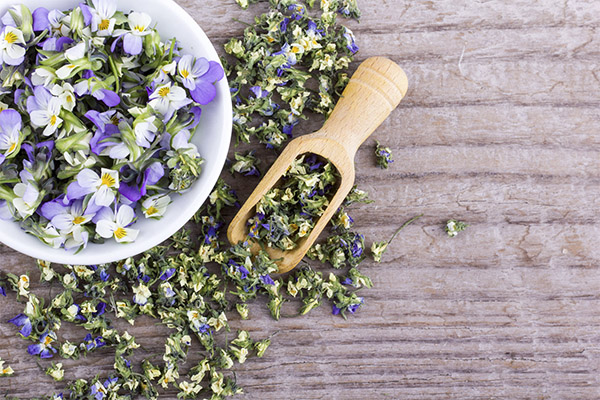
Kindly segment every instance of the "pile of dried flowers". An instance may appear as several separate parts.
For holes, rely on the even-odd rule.
[[[230,247],[222,242],[225,209],[238,206],[235,190],[220,179],[205,205],[193,219],[194,234],[183,228],[169,240],[138,257],[109,265],[87,266],[54,266],[38,260],[41,282],[60,286],[62,291],[48,300],[30,291],[29,275],[0,274],[0,295],[6,296],[8,288],[25,304],[23,312],[10,320],[24,339],[31,342],[26,351],[41,358],[77,359],[109,347],[114,350],[114,371],[108,374],[69,382],[64,392],[40,397],[46,399],[129,399],[140,395],[150,399],[158,398],[158,387],[177,390],[179,399],[202,396],[216,400],[241,392],[231,371],[235,362],[243,363],[251,356],[263,357],[271,338],[254,339],[244,330],[237,332],[235,339],[223,344],[221,332],[230,330],[227,315],[235,309],[243,319],[249,318],[248,302],[258,297],[265,298],[272,316],[279,320],[283,303],[301,299],[297,315],[306,314],[328,299],[334,314],[355,313],[365,301],[356,290],[372,286],[371,280],[358,269],[366,256],[364,236],[352,230],[353,221],[346,209],[354,203],[369,202],[367,192],[354,188],[331,222],[331,235],[312,248],[308,257],[330,264],[343,272],[325,276],[304,262],[290,275],[274,278],[278,266],[263,251],[253,256],[247,242]],[[346,81],[346,68],[357,49],[350,31],[335,24],[336,14],[356,17],[360,14],[352,1],[322,0],[320,18],[310,18],[306,5],[284,0],[271,0],[272,9],[246,30],[242,39],[233,39],[226,46],[226,51],[238,58],[227,68],[234,90],[236,133],[243,142],[254,136],[269,147],[279,147],[308,109],[328,114]],[[153,318],[170,329],[163,354],[159,356],[146,354],[139,365],[131,360],[140,358],[139,344],[128,332],[115,329],[110,314],[133,324],[140,314]],[[259,175],[256,156],[249,154],[236,156],[230,170],[246,175]],[[65,322],[85,329],[88,333],[77,341],[61,340],[59,333]],[[63,364],[57,363],[47,367],[46,372],[56,380],[64,378]],[[193,345],[202,357],[195,365],[182,369]],[[313,182],[304,182],[306,191],[325,189],[320,176]],[[306,158],[297,161],[298,167],[310,170],[317,162]],[[317,79],[319,90],[309,90],[305,84],[311,79]],[[385,247],[373,254],[380,259]],[[293,179],[301,181],[301,173]]]

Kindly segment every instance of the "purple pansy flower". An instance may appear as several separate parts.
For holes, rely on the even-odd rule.
[[[29,318],[24,314],[19,314],[13,318],[8,321],[8,322],[13,324],[16,326],[21,328],[19,332],[19,333],[25,337],[29,337],[32,331],[32,324]]]
[[[0,164],[2,164],[6,157],[14,156],[19,151],[22,139],[21,134],[22,121],[21,116],[16,110],[9,109],[0,112],[0,152]]]
[[[50,345],[57,339],[55,332],[49,331],[40,336],[39,343],[30,345],[27,350],[30,355],[38,355],[42,358],[50,358],[58,351]]]
[[[142,176],[138,175],[138,181],[139,187],[135,184],[122,184],[119,188],[119,192],[129,200],[133,202],[137,201],[147,194],[147,186],[155,185],[164,175],[164,166],[159,162],[154,162],[144,172]]]

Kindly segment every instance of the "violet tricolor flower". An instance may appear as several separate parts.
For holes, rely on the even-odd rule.
[[[63,120],[59,117],[62,107],[60,99],[53,96],[45,87],[39,86],[34,88],[33,95],[27,98],[27,111],[29,112],[31,119],[31,124],[37,128],[44,127],[43,136],[51,136],[58,128],[62,124]]]
[[[102,168],[100,177],[96,172],[86,168],[79,172],[76,182],[70,184],[67,190],[67,198],[70,200],[82,198],[88,194],[94,193],[90,201],[99,206],[109,206],[115,199],[115,190],[119,188],[119,178],[118,171]]]
[[[28,353],[32,355],[38,355],[42,358],[49,358],[53,357],[53,353],[55,353],[58,351],[52,347],[52,343],[57,339],[55,332],[49,331],[40,336],[39,343],[28,346]]]
[[[138,235],[139,230],[127,228],[135,220],[135,212],[129,205],[121,205],[116,214],[116,216],[110,209],[106,213],[105,217],[97,222],[96,231],[101,237],[106,238],[114,237],[118,243],[126,243],[135,241]]]
[[[19,151],[22,140],[21,134],[22,120],[20,115],[16,110],[8,109],[0,112],[0,151],[3,151],[0,155],[0,164],[2,164],[5,159],[14,155]]]
[[[146,218],[150,218],[159,219],[163,216],[166,211],[167,207],[171,203],[171,198],[167,195],[157,195],[146,198],[142,204],[142,210]]]
[[[164,121],[168,121],[172,116],[174,112],[191,103],[191,100],[187,98],[187,95],[185,90],[179,86],[173,85],[170,82],[156,88],[149,98],[150,99],[149,106],[164,116]]]
[[[3,63],[14,66],[23,63],[26,50],[24,49],[25,41],[22,32],[14,27],[10,26],[5,26],[3,30],[0,34],[0,61]]]
[[[114,15],[116,12],[116,0],[91,0],[94,8],[90,10],[92,14],[91,28],[92,32],[96,32],[97,36],[111,36],[113,32],[116,21]]]
[[[8,321],[8,322],[13,324],[18,327],[21,328],[19,332],[23,337],[29,337],[32,331],[32,324],[30,320],[26,315],[21,313]]]
[[[148,29],[151,22],[151,18],[147,13],[133,12],[128,16],[128,22],[130,31],[124,34],[123,39],[123,50],[130,55],[137,55],[142,52],[143,44],[143,37],[151,33]]]
[[[164,166],[159,162],[155,162],[146,168],[143,174],[139,174],[137,182],[140,186],[138,187],[135,182],[129,184],[121,184],[119,190],[120,194],[127,198],[130,202],[135,202],[139,200],[147,194],[147,187],[156,184],[164,175]]]
[[[89,235],[83,226],[87,223],[91,221],[95,214],[95,211],[89,209],[83,210],[83,200],[78,200],[69,206],[65,206],[57,202],[45,203],[41,208],[41,212],[46,218],[50,219],[53,226],[60,231],[60,235],[66,238],[64,245],[66,249],[69,249],[83,246],[85,248],[87,244]]]

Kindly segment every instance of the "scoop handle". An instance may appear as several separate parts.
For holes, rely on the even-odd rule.
[[[335,140],[345,148],[352,160],[359,147],[388,116],[397,106],[407,92],[408,85],[407,76],[400,66],[391,60],[383,57],[372,57],[361,63],[344,90],[340,99],[320,132],[329,138]]]

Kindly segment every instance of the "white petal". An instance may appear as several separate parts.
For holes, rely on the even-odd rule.
[[[178,86],[173,86],[170,91],[169,95],[167,96],[171,102],[180,101],[181,101],[187,98],[186,90]]]
[[[64,52],[65,56],[68,60],[72,62],[83,58],[86,54],[86,42],[82,42],[68,49]]]
[[[77,176],[77,181],[79,185],[85,188],[89,188],[91,187],[95,188],[99,183],[100,179],[96,172],[86,168],[79,172]]]
[[[139,233],[139,231],[140,230],[127,228],[125,229],[126,235],[119,239],[120,238],[115,238],[116,241],[120,243],[129,243],[135,241]]]
[[[56,215],[52,220],[52,223],[57,229],[62,230],[70,231],[73,227],[73,216],[69,214],[65,213],[64,213]]]
[[[40,127],[48,125],[50,121],[50,117],[49,113],[45,110],[34,110],[30,115],[31,122],[34,126],[35,127]]]
[[[105,185],[102,185],[98,190],[92,197],[92,199],[97,205],[102,206],[109,206],[115,199],[115,195],[113,191]]]
[[[122,205],[119,209],[117,213],[116,220],[117,225],[120,227],[125,227],[129,225],[133,220],[135,216],[134,210],[129,206],[127,205]]]
[[[146,28],[150,25],[151,21],[151,17],[147,14],[142,12],[132,12],[128,17],[130,28],[131,29],[133,30],[136,26],[139,27]]]
[[[96,226],[96,231],[101,237],[106,238],[111,238],[113,235],[113,233],[117,228],[116,224],[112,221],[106,220],[99,220]]]
[[[110,158],[120,160],[125,159],[130,153],[129,149],[125,143],[121,143],[110,147],[108,154]]]

